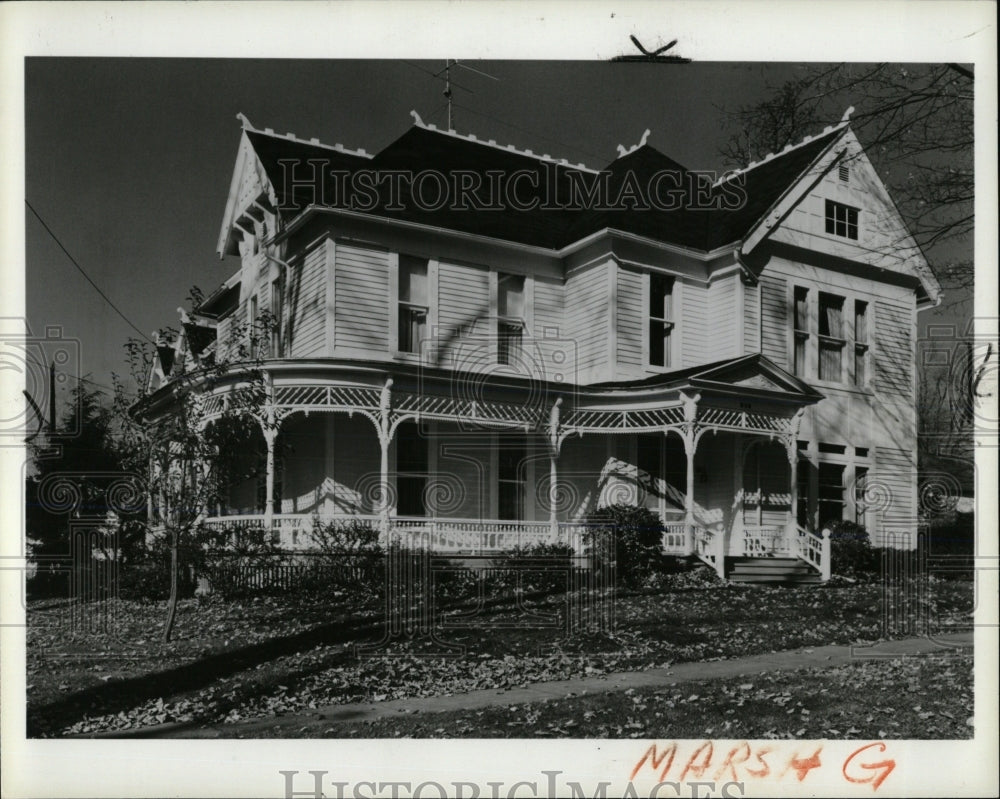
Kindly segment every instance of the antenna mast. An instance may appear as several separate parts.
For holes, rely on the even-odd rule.
[[[451,60],[446,58],[445,75],[445,86],[443,94],[447,102],[447,124],[448,130],[454,130],[453,121],[452,98],[450,75],[450,70]]]

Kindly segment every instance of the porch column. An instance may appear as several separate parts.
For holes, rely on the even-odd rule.
[[[379,413],[380,473],[379,494],[380,506],[379,510],[381,530],[384,545],[388,547],[390,530],[390,512],[391,508],[389,484],[389,451],[392,430],[391,423],[391,389],[393,382],[391,378],[387,378],[381,393]]]
[[[689,395],[682,392],[681,397],[683,403],[684,421],[682,433],[686,457],[685,527],[686,550],[690,553],[695,552],[694,531],[694,459],[697,445],[698,435],[696,423],[700,394]]]
[[[786,454],[788,459],[790,471],[790,513],[789,526],[792,531],[797,530],[797,514],[798,492],[797,467],[798,461],[797,442],[793,440],[786,444]]]
[[[558,397],[555,402],[550,412],[549,437],[550,448],[549,491],[550,514],[549,512],[550,533],[554,542],[558,541],[559,528],[557,508],[558,500],[558,460],[560,448],[559,437],[559,430],[560,408],[562,401],[562,397]]]
[[[689,426],[685,431],[683,436],[686,459],[685,523],[686,548],[690,552],[694,552],[694,516],[693,512],[694,502],[694,457],[696,449],[695,434],[693,426]]]
[[[784,440],[790,473],[790,516],[786,529],[786,541],[789,550],[794,556],[798,551],[798,525],[797,521],[798,489],[798,433],[805,410],[804,406],[798,410],[790,421],[789,430]]]
[[[272,533],[274,506],[273,502],[275,461],[274,450],[277,433],[277,428],[269,425],[265,427],[263,433],[267,449],[266,460],[266,491],[264,511],[264,521],[268,537]]]

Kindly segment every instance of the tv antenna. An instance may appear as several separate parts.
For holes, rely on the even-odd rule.
[[[455,59],[447,59],[444,69],[433,75],[438,79],[443,79],[444,83],[443,95],[447,102],[447,126],[449,130],[454,130],[454,115],[452,97],[452,86],[470,93],[473,91],[453,81],[451,77],[451,71],[454,66],[499,82],[498,78],[478,69],[469,66]]]

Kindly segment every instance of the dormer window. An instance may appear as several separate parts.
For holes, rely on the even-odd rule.
[[[516,362],[521,349],[524,314],[524,277],[520,275],[499,274],[497,280],[497,363],[506,365]]]
[[[404,255],[399,255],[398,328],[398,348],[400,352],[411,353],[419,352],[420,344],[426,335],[428,312],[428,260]]]
[[[858,209],[853,207],[830,200],[826,200],[825,207],[825,229],[826,233],[854,240],[858,240]]]
[[[660,367],[671,367],[671,337],[674,326],[672,309],[674,280],[672,277],[651,272],[650,277],[649,304],[649,365]]]

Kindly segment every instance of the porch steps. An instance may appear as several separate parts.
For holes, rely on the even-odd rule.
[[[732,582],[749,583],[806,584],[821,583],[821,575],[806,563],[796,558],[775,558],[727,557],[725,564],[727,578]]]

